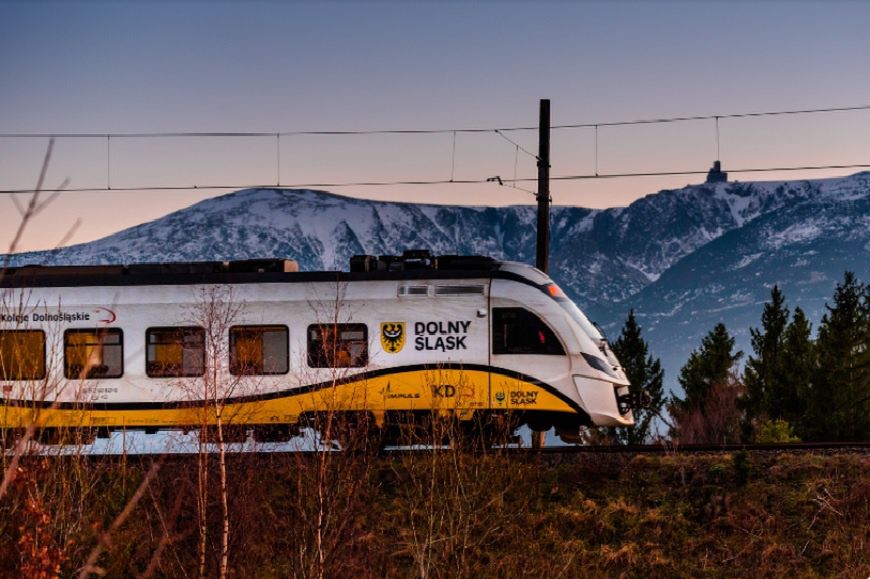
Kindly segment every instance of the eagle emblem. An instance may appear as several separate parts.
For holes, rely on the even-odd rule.
[[[393,354],[400,352],[405,344],[405,322],[384,322],[380,324],[381,332],[381,343],[385,352]]]

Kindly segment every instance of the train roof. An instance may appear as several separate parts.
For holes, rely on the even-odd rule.
[[[351,258],[349,271],[324,271],[300,272],[296,261],[283,259],[261,259],[229,261],[150,263],[123,265],[46,266],[32,265],[0,269],[0,287],[12,288],[41,287],[120,286],[154,285],[182,285],[212,283],[228,284],[247,283],[278,283],[338,281],[438,279],[465,279],[499,277],[524,278],[535,283],[543,283],[537,277],[547,278],[544,274],[525,264],[500,261],[486,256],[432,255],[426,250],[405,251],[401,256],[358,255]]]

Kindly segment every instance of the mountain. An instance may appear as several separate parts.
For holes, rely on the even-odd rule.
[[[760,315],[763,304],[770,299],[770,290],[775,283],[782,289],[791,310],[798,304],[816,325],[825,311],[825,303],[831,300],[835,283],[842,281],[844,270],[855,271],[861,280],[870,281],[870,174],[864,173],[848,178],[803,183],[808,195],[797,197],[777,210],[764,213],[740,227],[727,232],[675,263],[655,282],[611,309],[606,319],[615,319],[621,311],[634,308],[649,340],[670,374],[669,383],[675,382],[678,370],[704,336],[718,321],[724,321],[745,354],[750,354],[749,327],[760,327]],[[618,325],[612,322],[611,329],[618,331]]]
[[[737,333],[741,347],[747,350],[749,325],[757,325],[761,307],[773,282],[783,285],[791,306],[800,303],[816,321],[844,269],[853,269],[861,279],[870,279],[870,172],[837,179],[692,185],[648,195],[626,207],[601,210],[562,206],[552,208],[551,274],[574,299],[613,334],[618,332],[629,308],[635,308],[656,353],[664,360],[669,382],[704,333],[721,319]],[[352,254],[399,254],[405,249],[426,248],[435,253],[479,254],[534,263],[536,212],[533,206],[481,207],[385,202],[351,198],[314,190],[249,189],[206,200],[151,222],[136,226],[96,241],[54,250],[13,255],[11,264],[90,264],[242,259],[272,257],[296,258],[303,270],[346,269]]]

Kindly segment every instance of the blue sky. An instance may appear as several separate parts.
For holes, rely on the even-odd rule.
[[[538,99],[551,98],[554,124],[870,104],[870,4],[859,2],[609,2],[293,3],[43,2],[0,2],[0,132],[266,131],[529,126],[537,123]],[[515,147],[493,134],[458,137],[455,160],[449,135],[418,137],[298,137],[281,142],[281,174],[283,183],[415,179],[465,178],[510,177],[514,172]],[[127,139],[112,143],[112,185],[257,184],[276,179],[275,142],[259,139],[216,142],[202,139],[141,141]],[[870,162],[870,111],[864,112],[721,122],[722,159],[726,168]],[[164,214],[219,192],[194,190],[175,192],[65,194],[30,227],[22,248],[52,247],[77,217],[83,221],[71,241],[86,241]],[[600,172],[706,169],[715,156],[713,125],[705,122],[607,129],[599,133]],[[556,203],[601,207],[620,205],[661,188],[679,186],[698,180],[696,176],[561,182],[552,188]],[[435,187],[351,188],[334,190],[347,195],[426,202],[496,204],[532,202],[529,193],[491,185]],[[104,186],[106,178],[105,142],[64,139],[58,142],[47,184],[70,178],[71,187]],[[0,139],[0,189],[33,186],[46,142]],[[553,132],[553,175],[587,173],[594,169],[591,130]],[[5,244],[16,215],[9,199],[0,199],[0,243]],[[534,176],[534,160],[521,154],[517,164],[519,176]],[[525,148],[536,150],[535,133],[511,134]],[[837,171],[787,175],[791,177],[823,176]],[[744,175],[739,179],[785,177]]]

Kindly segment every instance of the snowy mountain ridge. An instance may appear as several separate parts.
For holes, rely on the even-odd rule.
[[[659,339],[653,349],[678,353],[666,366],[670,371],[716,316],[748,326],[757,323],[757,311],[773,283],[786,284],[786,296],[814,304],[808,311],[817,313],[844,268],[855,270],[863,280],[870,276],[870,171],[845,177],[816,180],[701,184],[650,194],[624,207],[601,210],[567,206],[552,207],[551,275],[577,303],[616,332],[629,308],[635,308],[640,318]],[[46,251],[12,255],[11,264],[92,264],[275,258],[295,258],[303,270],[346,270],[352,254],[397,254],[406,249],[428,249],[436,254],[475,254],[535,263],[536,211],[532,205],[499,207],[435,205],[365,200],[315,190],[248,189],[212,198],[166,216],[92,242]]]
[[[72,264],[284,257],[296,259],[304,270],[345,269],[352,253],[393,254],[408,248],[427,248],[436,253],[482,254],[505,259],[534,261],[535,211],[533,206],[484,207],[384,202],[345,197],[320,191],[273,189],[248,189],[209,199],[154,221],[127,229],[97,241],[49,251],[15,255],[13,263]],[[674,263],[715,238],[763,214],[798,201],[842,195],[867,195],[867,172],[850,177],[816,181],[747,183],[725,183],[689,186],[648,195],[623,208],[593,210],[580,207],[553,206],[553,261],[551,269],[576,296],[590,302],[622,301],[656,279]]]

